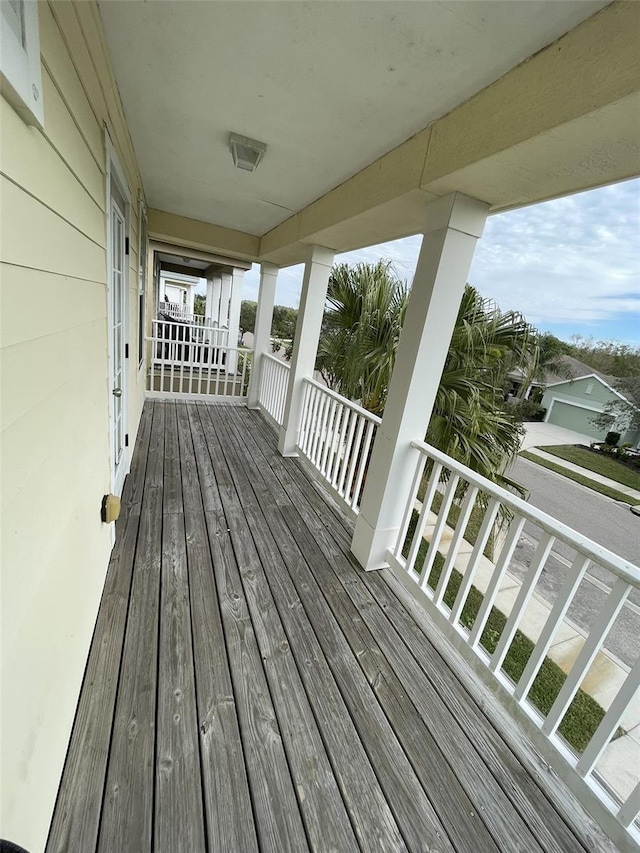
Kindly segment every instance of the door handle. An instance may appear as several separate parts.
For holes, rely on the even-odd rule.
[[[122,389],[118,388],[114,388],[112,392],[115,397],[121,397],[122,395]]]

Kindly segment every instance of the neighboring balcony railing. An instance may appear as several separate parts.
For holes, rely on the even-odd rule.
[[[285,403],[290,370],[290,365],[268,353],[262,353],[258,403],[260,408],[279,426],[283,425]]]
[[[312,379],[305,379],[305,395],[298,444],[299,451],[305,457],[342,499],[353,512],[358,513],[367,469],[376,431],[381,421],[374,415]]]
[[[640,587],[640,569],[422,442],[414,440],[415,472],[398,540],[387,556],[394,570],[425,606],[436,624],[469,662],[490,686],[500,686],[525,722],[532,722],[537,744],[551,745],[552,768],[581,796],[589,788],[624,827],[631,828],[640,808],[640,782],[622,803],[611,795],[597,765],[633,702],[640,683],[640,658],[636,661],[608,703],[607,711],[580,747],[571,747],[563,732],[563,722],[578,710],[572,706],[595,660],[601,653],[631,591]],[[558,632],[566,626],[565,619],[581,584],[594,567],[599,574],[595,582],[607,594],[584,639],[576,638],[579,650],[563,682],[544,711],[534,696],[536,683]],[[558,573],[564,564],[566,574],[556,593],[542,595],[540,581],[544,571]],[[532,633],[531,608],[536,591],[549,601],[546,616]],[[532,552],[520,561],[521,573],[516,583],[505,583],[518,546],[522,552],[523,541]],[[511,650],[533,633],[519,666],[508,665]],[[566,556],[553,569],[549,566],[553,548],[561,548]],[[499,593],[511,585],[510,595]],[[497,613],[496,600],[505,612]]]
[[[214,327],[214,323],[211,319],[200,314],[196,314],[188,310],[187,306],[179,303],[169,302],[160,302],[159,309],[159,313],[167,315],[179,321],[188,323],[192,325]],[[227,331],[225,327],[221,327],[219,331]]]
[[[246,399],[250,374],[252,354],[251,349],[227,346],[227,331],[198,325],[162,320],[152,320],[152,329],[149,378],[147,388],[149,396],[160,396]]]

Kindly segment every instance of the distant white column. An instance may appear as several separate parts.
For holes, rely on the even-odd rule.
[[[232,275],[228,322],[229,330],[228,345],[231,347],[237,347],[238,343],[242,294],[242,288],[245,269],[234,268]],[[227,369],[230,373],[235,373],[237,362],[237,353],[229,353]]]
[[[279,447],[280,453],[285,456],[297,455],[296,449],[303,405],[304,378],[313,376],[320,332],[325,307],[328,284],[334,258],[334,251],[320,246],[309,246],[306,261],[292,356],[283,425],[280,430]]]
[[[212,323],[219,323],[220,294],[222,281],[220,275],[212,275],[207,280],[207,290],[205,312],[205,317]]]
[[[228,330],[229,322],[229,315],[232,280],[232,273],[224,271],[221,274],[222,281],[220,295],[220,304],[219,319],[220,327],[226,327]],[[227,345],[233,345],[232,341],[229,339]]]
[[[277,278],[279,267],[264,262],[261,266],[261,273],[254,331],[254,349],[252,370],[248,392],[248,399],[247,404],[249,408],[258,408],[258,404],[262,364],[262,354],[270,351],[270,338],[273,316]]]
[[[354,555],[365,569],[375,569],[388,565],[386,553],[395,543],[401,524],[405,498],[409,493],[413,474],[411,441],[424,439],[432,411],[477,240],[482,235],[489,205],[455,192],[427,205],[423,240],[382,422],[377,434],[351,548]]]

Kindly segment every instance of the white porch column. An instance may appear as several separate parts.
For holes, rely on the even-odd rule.
[[[229,314],[232,280],[232,276],[230,272],[221,272],[222,282],[220,296],[220,307],[219,320],[220,328],[224,327],[229,328]],[[234,345],[228,336],[227,342],[227,346]]]
[[[273,314],[278,270],[278,266],[263,262],[261,266],[261,273],[254,332],[254,350],[252,370],[249,384],[247,406],[253,409],[258,408],[259,391],[260,387],[262,354],[269,351],[270,336],[273,319]]]
[[[231,290],[229,308],[229,336],[228,338],[230,347],[238,347],[238,342],[243,281],[245,269],[234,268],[232,273]],[[228,355],[228,364],[227,368],[228,372],[233,373],[236,371],[237,361],[237,352],[230,352]]]
[[[220,275],[213,275],[207,278],[207,287],[205,311],[205,315],[206,319],[212,322],[219,322],[219,310],[221,285],[222,281]]]
[[[413,474],[411,441],[424,439],[432,411],[477,240],[481,236],[488,211],[487,204],[457,193],[437,199],[426,208],[424,235],[383,418],[376,438],[351,548],[361,565],[368,570],[387,566],[386,551],[395,544]]]
[[[303,401],[303,378],[313,376],[320,332],[325,307],[328,284],[334,257],[333,250],[319,246],[310,246],[306,261],[289,378],[283,425],[280,430],[279,451],[284,456],[297,455],[296,447],[301,418]]]

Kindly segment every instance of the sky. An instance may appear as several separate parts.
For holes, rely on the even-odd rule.
[[[493,216],[488,219],[483,238],[478,242],[468,280],[485,296],[494,299],[502,310],[516,310],[541,331],[549,331],[566,341],[574,335],[640,346],[640,179],[625,182]],[[422,237],[414,236],[335,256],[337,262],[374,262],[382,258],[392,260],[397,273],[403,279],[412,281]],[[303,268],[299,265],[279,271],[276,303],[298,307]],[[256,264],[244,277],[243,299],[257,299],[260,269]]]

